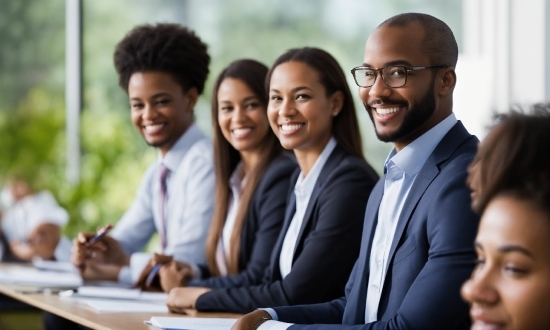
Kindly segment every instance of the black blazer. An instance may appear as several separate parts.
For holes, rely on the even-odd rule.
[[[196,308],[201,311],[224,311],[246,313],[261,307],[282,306],[309,303],[323,302],[342,296],[347,279],[359,252],[364,213],[368,197],[378,177],[374,170],[365,161],[350,154],[340,147],[336,146],[320,173],[308,204],[295,249],[292,270],[283,280],[279,268],[279,258],[284,238],[294,214],[296,206],[294,190],[294,185],[301,170],[297,169],[291,180],[292,188],[289,192],[284,224],[270,259],[269,266],[260,285],[245,287],[214,290],[200,296],[196,302]]]
[[[199,265],[203,275],[203,279],[191,281],[188,285],[193,286],[216,288],[249,286],[260,284],[269,260],[265,256],[270,255],[282,227],[286,205],[286,197],[290,184],[290,177],[298,166],[295,157],[290,153],[285,152],[273,160],[264,173],[254,192],[242,231],[239,258],[239,273],[234,275],[215,277],[210,277],[207,265]]]
[[[479,217],[471,211],[470,192],[466,185],[467,167],[475,156],[478,139],[468,133],[459,121],[445,136],[424,164],[411,188],[399,217],[388,258],[387,270],[378,311],[378,321],[365,324],[365,309],[371,244],[378,219],[378,212],[384,189],[383,177],[372,191],[366,210],[362,247],[359,257],[347,284],[345,297],[322,304],[274,308],[280,320],[286,322],[312,324],[308,325],[295,324],[288,329],[318,330],[349,329],[359,330],[384,329],[469,329],[468,305],[460,298],[460,287],[471,275],[475,261],[474,241],[477,230]]]

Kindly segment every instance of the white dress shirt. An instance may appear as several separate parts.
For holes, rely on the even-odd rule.
[[[229,181],[229,185],[232,192],[229,203],[228,210],[224,225],[222,232],[222,236],[216,250],[216,262],[221,276],[226,276],[228,273],[228,260],[230,253],[230,241],[236,220],[240,198],[245,184],[244,169],[241,161],[234,171]]]
[[[296,211],[292,219],[284,239],[280,255],[279,264],[281,275],[283,279],[290,273],[292,266],[293,256],[299,233],[307,207],[308,203],[319,175],[327,160],[337,144],[335,139],[332,136],[305,178],[302,171],[299,175],[294,190],[296,197]]]
[[[367,286],[365,317],[365,324],[377,321],[378,308],[385,279],[389,253],[395,231],[403,206],[416,177],[428,158],[439,143],[452,127],[456,124],[457,120],[453,113],[397,153],[394,147],[385,161],[385,171],[384,192],[379,209],[378,221],[373,240],[369,263],[370,274]]]
[[[62,229],[67,223],[69,218],[66,210],[59,206],[54,197],[49,191],[42,191],[35,194],[25,197],[10,207],[2,218],[1,227],[5,237],[8,242],[25,242],[34,229],[40,225],[46,223],[51,223],[60,226]],[[66,237],[62,236],[54,252],[55,259],[59,261],[70,261],[72,244]]]
[[[134,201],[112,231],[112,236],[120,242],[127,253],[131,254],[130,267],[124,267],[119,274],[119,281],[127,283],[134,283],[152,255],[141,251],[155,232],[161,234],[166,232],[167,245],[163,252],[159,246],[158,251],[164,254],[173,256],[175,260],[191,263],[205,263],[204,245],[212,216],[214,203],[214,178],[212,144],[210,140],[193,123],[164,156],[159,151],[159,160],[148,168],[143,178]],[[160,193],[159,168],[160,162],[171,171],[166,180],[167,189],[165,205],[166,229],[164,227],[160,213]]]

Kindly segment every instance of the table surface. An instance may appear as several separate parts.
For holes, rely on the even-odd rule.
[[[100,330],[156,329],[142,323],[146,320],[148,320],[153,316],[203,317],[239,318],[242,314],[226,313],[205,313],[194,310],[188,310],[186,315],[167,313],[150,313],[142,312],[130,313],[126,312],[106,313],[99,313],[88,307],[69,299],[61,298],[56,294],[34,293],[33,287],[20,286],[16,285],[0,283],[0,293],[43,310],[60,316],[87,327]],[[5,268],[3,264],[0,268]]]

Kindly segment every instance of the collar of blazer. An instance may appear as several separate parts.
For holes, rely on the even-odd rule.
[[[318,177],[307,206],[303,221],[297,239],[297,243],[295,246],[293,260],[296,256],[296,250],[303,235],[308,222],[309,222],[313,208],[319,196],[320,191],[332,172],[336,169],[342,160],[348,154],[338,143],[328,158]],[[279,236],[271,257],[272,271],[272,276],[280,276],[279,262],[278,262],[284,239],[293,217],[296,211],[296,200],[294,192],[294,187],[299,175],[301,172],[298,167],[291,177],[291,189],[289,190],[289,194],[283,227]]]
[[[405,228],[410,219],[413,212],[424,193],[431,183],[440,174],[440,165],[448,160],[462,144],[475,137],[468,132],[459,120],[443,138],[429,157],[419,172],[413,184],[405,202],[399,218],[388,257],[390,261],[395,253],[398,243],[401,239]],[[387,272],[390,262],[386,263],[386,272]]]

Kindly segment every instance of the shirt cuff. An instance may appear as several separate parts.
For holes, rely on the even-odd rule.
[[[150,253],[136,252],[138,253],[133,253],[130,257],[130,262],[129,266],[123,266],[119,273],[118,281],[122,283],[129,284],[135,284],[141,274],[143,270],[148,264],[152,257]]]
[[[202,272],[200,268],[196,263],[189,263],[189,264],[192,269],[194,273],[194,275],[193,279],[202,279]]]
[[[259,308],[256,310],[262,310],[266,312],[271,315],[272,320],[277,321],[279,320],[278,316],[275,310],[271,308]]]
[[[270,320],[268,320],[260,325],[260,327],[258,327],[258,330],[285,330],[289,328],[289,327],[293,325],[293,323],[288,323]]]
[[[132,280],[131,271],[129,266],[123,266],[119,272],[118,277],[118,281],[122,283],[131,284],[133,284]]]

